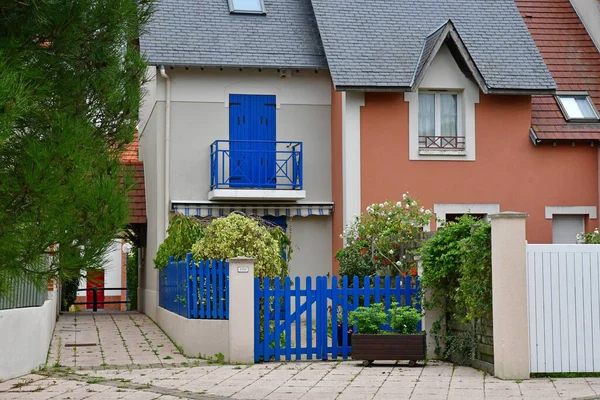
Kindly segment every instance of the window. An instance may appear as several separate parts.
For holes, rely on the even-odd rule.
[[[464,136],[460,134],[460,114],[459,110],[460,94],[456,93],[447,93],[421,92],[419,95],[419,116],[418,120],[419,146],[422,149],[440,149],[463,150],[465,147],[465,140]]]
[[[588,121],[590,120],[594,121],[599,119],[599,117],[590,98],[587,94],[578,94],[574,95],[568,94],[558,94],[556,97],[559,105],[567,121]]]
[[[265,12],[263,0],[229,0],[230,12],[233,13],[244,13],[261,14],[265,14]]]

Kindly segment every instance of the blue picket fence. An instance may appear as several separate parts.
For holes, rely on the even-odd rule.
[[[354,277],[350,288],[348,277],[344,277],[340,282],[337,277],[316,277],[314,289],[311,277],[307,277],[304,289],[301,288],[300,278],[296,277],[293,283],[288,276],[283,282],[279,277],[274,280],[255,278],[255,361],[306,359],[347,359],[352,352],[350,331],[356,331],[348,322],[348,313],[360,306],[368,306],[374,303],[384,303],[387,312],[392,302],[412,306],[420,310],[418,278],[384,277],[364,278],[363,287],[359,287],[359,277]],[[421,330],[420,323],[417,329]],[[340,316],[338,321],[338,309]]]
[[[159,306],[186,318],[193,319],[218,319],[225,320],[229,318],[229,263],[219,260],[204,260],[198,261],[192,260],[191,254],[188,254],[185,260],[175,261],[172,256],[169,263],[161,272],[159,283]]]

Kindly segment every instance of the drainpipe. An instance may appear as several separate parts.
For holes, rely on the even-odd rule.
[[[171,82],[170,78],[166,73],[164,64],[160,68],[160,75],[165,81],[166,86],[165,89],[166,94],[165,113],[165,130],[164,163],[164,186],[165,184],[164,193],[164,206],[165,208],[164,229],[162,233],[164,240],[166,237],[166,232],[169,225],[170,203],[170,146],[171,112]]]

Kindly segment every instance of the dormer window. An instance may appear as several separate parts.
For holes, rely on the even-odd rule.
[[[230,13],[255,14],[265,14],[265,10],[263,0],[229,0]]]
[[[588,94],[557,94],[556,97],[558,103],[567,121],[598,121],[600,117],[593,104]]]

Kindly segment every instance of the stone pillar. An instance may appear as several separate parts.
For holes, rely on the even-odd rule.
[[[229,304],[229,344],[230,362],[237,363],[254,363],[254,357],[254,265],[257,259],[242,257],[229,259],[229,291],[230,295]]]
[[[530,375],[530,361],[527,289],[526,256],[526,220],[527,214],[511,212],[504,212],[491,215],[492,257],[493,326],[494,356],[494,366],[495,376],[501,379],[528,379]]]

